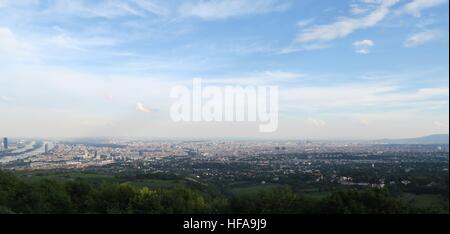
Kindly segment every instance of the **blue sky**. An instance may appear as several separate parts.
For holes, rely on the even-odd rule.
[[[251,137],[286,138],[343,138],[409,137],[435,133],[448,133],[449,70],[448,65],[448,0],[349,0],[345,1],[281,0],[226,0],[220,1],[194,0],[190,1],[168,0],[90,1],[48,0],[0,0],[0,112],[0,134],[11,136],[79,136],[226,137],[237,135]],[[167,109],[170,105],[169,91],[172,86],[190,82],[195,76],[211,82],[241,84],[267,84],[280,86],[280,126],[277,132],[261,136],[251,124],[240,123],[176,124],[170,122]]]

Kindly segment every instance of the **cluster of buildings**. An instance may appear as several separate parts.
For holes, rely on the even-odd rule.
[[[8,138],[7,137],[3,137],[2,144],[2,150],[4,151],[8,150]]]
[[[149,162],[153,164],[158,160],[170,157],[175,157],[187,158],[192,161],[203,161],[224,162],[243,161],[261,167],[278,166],[274,170],[296,173],[294,169],[300,167],[299,163],[308,168],[311,163],[311,159],[327,164],[332,163],[344,164],[357,156],[360,162],[373,163],[373,159],[368,156],[383,156],[386,150],[392,155],[401,154],[405,147],[392,146],[339,143],[315,143],[307,141],[231,141],[218,140],[200,141],[175,141],[105,140],[98,142],[64,142],[60,141],[42,142],[41,146],[36,147],[37,142],[33,141],[22,151],[17,149],[12,151],[17,155],[7,157],[7,160],[0,158],[0,163],[19,161],[15,169],[42,169],[65,168],[80,168],[102,166],[118,162],[124,163],[137,162]],[[4,137],[2,143],[3,149],[8,149],[8,139]],[[289,157],[284,155],[299,154],[307,158]]]

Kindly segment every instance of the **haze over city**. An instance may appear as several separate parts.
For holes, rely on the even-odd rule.
[[[18,1],[0,0],[0,136],[17,137],[80,137],[105,136],[171,138],[227,138],[231,137],[281,139],[365,139],[417,137],[432,134],[447,134],[449,129],[448,0],[399,0],[295,1],[291,0],[167,1],[158,0],[102,1],[28,0]],[[201,78],[208,85],[273,85],[279,88],[279,122],[277,131],[270,133],[258,133],[259,123],[235,122],[196,122],[174,123],[169,116],[171,88],[178,85],[191,86],[193,78]]]

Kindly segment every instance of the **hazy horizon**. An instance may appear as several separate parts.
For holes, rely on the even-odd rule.
[[[246,137],[156,137],[134,136],[82,136],[60,137],[31,136],[0,136],[2,137],[6,137],[9,139],[32,139],[73,141],[80,140],[133,140],[140,141],[138,140],[147,141],[315,141],[324,142],[328,141],[335,142],[365,142],[385,140],[394,140],[413,139],[425,137],[436,136],[449,136],[448,132],[443,134],[433,134],[400,138],[350,138],[346,137],[334,138],[312,138],[308,137],[288,138],[268,138]]]

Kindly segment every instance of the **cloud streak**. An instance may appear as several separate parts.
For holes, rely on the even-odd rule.
[[[448,0],[414,0],[408,3],[404,6],[404,10],[408,13],[416,17],[420,17],[423,10],[434,7],[444,4],[448,3]]]
[[[285,89],[280,92],[280,99],[286,105],[285,108],[305,112],[311,112],[319,111],[324,112],[328,111],[332,112],[339,111],[349,112],[349,108],[353,112],[357,112],[361,110],[367,111],[371,109],[386,109],[393,108],[397,110],[403,110],[413,108],[424,111],[430,108],[444,108],[448,103],[449,89],[441,87],[422,88],[408,91],[400,91],[397,86],[378,84],[353,84],[348,86],[338,85],[327,87],[310,87]]]
[[[323,120],[319,119],[315,119],[310,117],[307,121],[311,124],[317,127],[324,127],[326,124],[327,123]]]
[[[34,48],[29,44],[24,42],[17,38],[15,34],[7,27],[0,27],[0,61],[3,59],[10,63],[13,60],[25,61],[31,59]]]
[[[373,27],[383,20],[387,16],[390,11],[390,7],[396,4],[399,0],[385,0],[380,2],[376,9],[364,16],[359,18],[340,18],[335,22],[329,24],[319,25],[312,26],[304,29],[298,34],[296,38],[296,42],[300,43],[323,42],[332,41],[336,39],[345,37],[357,30],[362,29]]]
[[[225,1],[211,0],[206,1],[202,1],[188,2],[181,6],[179,11],[182,16],[194,17],[206,20],[216,20],[242,16],[249,15],[254,15],[267,13],[274,12],[279,12],[287,10],[290,6],[290,4],[285,2],[285,3],[275,0],[229,0]]]
[[[404,46],[410,48],[425,44],[426,43],[432,41],[436,39],[440,36],[440,32],[436,30],[430,30],[426,31],[420,32],[412,35],[407,38],[404,43]]]
[[[141,112],[148,113],[152,112],[151,111],[151,110],[145,107],[143,103],[139,102],[137,102],[136,105],[136,109]]]

